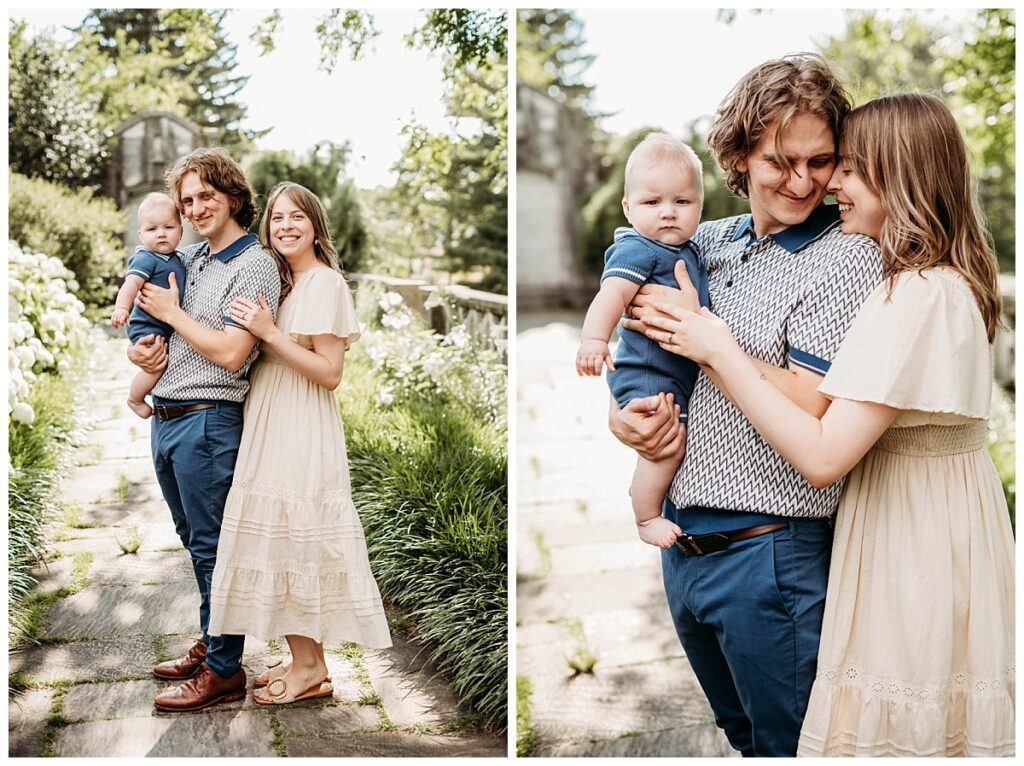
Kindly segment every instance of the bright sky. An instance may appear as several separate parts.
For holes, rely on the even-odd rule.
[[[260,58],[258,48],[249,41],[249,34],[269,11],[248,9],[229,12],[225,25],[229,38],[237,44],[237,72],[252,75],[237,97],[249,107],[246,129],[273,128],[257,145],[262,149],[288,149],[302,154],[319,140],[350,141],[352,152],[350,171],[357,185],[364,188],[391,184],[395,179],[389,168],[398,160],[403,143],[399,131],[414,116],[433,132],[446,132],[450,126],[444,112],[440,57],[417,49],[407,49],[402,38],[418,24],[419,12],[408,10],[374,10],[379,36],[364,52],[362,60],[353,63],[343,53],[330,77],[317,68],[320,48],[314,33],[315,20],[325,11],[283,11],[275,51]],[[10,10],[10,16],[28,21],[35,28],[78,25],[86,13],[82,10]]]
[[[819,50],[826,41],[846,30],[844,11],[809,9],[768,11],[758,14],[748,9],[740,9],[731,25],[716,20],[716,10],[576,10],[577,17],[584,22],[585,52],[598,56],[583,77],[585,82],[595,86],[596,112],[614,113],[601,123],[608,132],[621,135],[646,125],[676,132],[700,115],[712,115],[720,101],[743,74],[764,61],[791,53]]]

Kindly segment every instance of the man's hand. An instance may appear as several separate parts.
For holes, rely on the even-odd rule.
[[[600,376],[603,364],[610,372],[615,370],[607,342],[591,339],[583,339],[577,351],[576,362],[576,369],[579,376]]]
[[[655,304],[660,303],[672,305],[679,309],[694,312],[700,312],[699,296],[689,277],[685,262],[681,259],[675,263],[674,274],[679,285],[678,289],[663,285],[647,284],[640,288],[627,309],[627,313],[632,319],[623,320],[623,326],[627,329],[642,333],[646,328],[640,320],[645,316],[658,315],[667,316],[656,309]]]
[[[129,361],[143,370],[150,373],[162,372],[167,366],[168,358],[165,340],[162,336],[152,334],[142,337],[135,343],[129,346],[127,353]]]
[[[656,396],[634,399],[623,409],[612,398],[609,413],[609,428],[615,437],[648,460],[659,461],[681,453],[685,439],[685,429],[679,421],[680,407],[674,403],[674,394],[660,393]]]
[[[171,320],[175,318],[176,313],[181,311],[178,298],[178,291],[174,272],[168,274],[169,284],[169,289],[161,288],[148,282],[142,286],[138,302],[139,306],[151,316],[159,320],[173,325]]]

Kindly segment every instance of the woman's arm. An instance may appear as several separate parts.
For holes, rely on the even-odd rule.
[[[330,390],[336,389],[340,383],[343,369],[343,359],[347,346],[347,340],[331,334],[323,334],[312,336],[313,350],[307,349],[276,327],[268,305],[261,294],[258,306],[241,297],[235,299],[229,308],[232,318],[285,360],[295,370],[313,382]]]
[[[225,330],[216,330],[193,319],[179,305],[175,275],[171,273],[169,277],[169,290],[147,283],[143,286],[139,300],[140,307],[152,316],[170,325],[191,347],[208,360],[232,372],[239,371],[256,343],[256,337],[242,329],[226,325]]]
[[[624,326],[628,329],[646,333],[655,340],[648,332],[650,328],[642,321],[644,317],[657,316],[672,316],[658,311],[658,305],[670,305],[682,310],[697,312],[701,309],[697,293],[690,279],[684,263],[681,259],[675,266],[675,277],[679,285],[678,289],[662,285],[645,285],[634,296],[630,305],[630,315],[636,319],[624,321]],[[815,373],[801,369],[795,370],[775,366],[767,362],[748,356],[751,361],[770,381],[803,410],[815,417],[821,417],[830,406],[830,400],[816,390],[822,378]],[[728,400],[738,406],[733,398],[726,382],[711,369],[701,368]]]
[[[844,400],[835,400],[820,420],[804,411],[782,393],[739,347],[725,323],[705,309],[699,314],[680,312],[662,305],[661,310],[675,318],[651,317],[644,320],[657,332],[662,348],[688,357],[713,368],[729,388],[734,402],[767,442],[782,455],[815,487],[826,487],[848,473],[893,422],[899,410],[882,404]]]

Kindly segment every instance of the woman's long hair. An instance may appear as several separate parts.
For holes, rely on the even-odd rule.
[[[290,292],[294,285],[294,281],[288,262],[273,246],[270,234],[270,222],[275,202],[280,195],[286,194],[290,201],[307,215],[313,227],[315,258],[322,264],[340,273],[339,258],[332,237],[330,223],[323,205],[318,196],[302,185],[291,182],[281,182],[269,192],[265,213],[261,221],[259,235],[263,244],[272,254],[276,262],[281,279],[281,300]]]
[[[879,237],[883,261],[883,272],[891,293],[897,275],[904,271],[918,271],[935,266],[946,266],[958,272],[971,287],[992,343],[1000,320],[1001,303],[998,288],[998,267],[970,175],[966,146],[952,114],[938,98],[922,93],[904,93],[879,97],[851,111],[844,122],[841,149],[842,158],[881,199],[885,214]]]

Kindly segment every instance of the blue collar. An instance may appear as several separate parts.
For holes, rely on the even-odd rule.
[[[692,239],[678,245],[668,245],[640,234],[636,230],[631,227],[617,227],[614,232],[613,241],[617,242],[627,238],[638,238],[654,245],[668,250],[674,253],[678,254],[687,246],[691,247],[695,254],[699,255],[700,251],[696,244]]]
[[[791,253],[795,253],[807,246],[840,222],[838,205],[819,205],[807,219],[800,223],[788,227],[779,232],[768,235],[779,245]],[[738,240],[744,235],[748,236],[751,242],[756,240],[752,215],[748,214],[745,219],[739,226],[730,241]]]
[[[237,239],[227,247],[221,251],[213,254],[221,263],[226,263],[259,241],[256,234],[247,233]],[[210,245],[207,241],[207,249]]]

